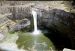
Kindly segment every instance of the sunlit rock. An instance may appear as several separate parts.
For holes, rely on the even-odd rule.
[[[75,50],[64,48],[63,51],[75,51]]]
[[[5,35],[1,33],[0,34],[0,41],[4,39],[5,37]]]
[[[10,31],[18,31],[25,28],[30,25],[30,21],[28,19],[24,19],[22,20],[13,26],[10,27]]]

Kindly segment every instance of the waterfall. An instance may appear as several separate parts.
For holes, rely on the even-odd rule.
[[[34,26],[34,31],[37,31],[37,14],[33,9],[32,12],[33,16]]]
[[[37,12],[33,9],[32,8],[32,12],[34,24],[34,29],[33,34],[36,35],[40,34],[41,32],[42,31],[38,30],[37,23]]]

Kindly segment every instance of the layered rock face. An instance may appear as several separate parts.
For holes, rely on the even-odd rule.
[[[38,9],[37,13],[38,11],[38,17],[39,22],[41,22],[41,20],[39,20],[40,18],[39,17],[43,18],[42,17],[44,18],[45,16],[46,18],[50,16],[51,16],[51,14],[52,14],[54,13],[50,13],[50,14],[49,16],[49,12],[50,12],[52,11],[48,11],[54,9],[54,8],[57,9],[61,9],[61,8],[58,8],[59,5],[60,7],[61,5],[62,9],[63,10],[67,11],[66,7],[64,6],[66,6],[64,1],[58,2],[60,1],[54,2],[56,1],[46,2],[48,1],[44,2],[45,1],[41,2],[37,1],[38,2],[31,2],[27,1],[29,2],[23,1],[19,2],[15,1],[17,2],[11,1],[13,2],[8,1],[2,2],[1,1],[0,6],[1,6],[0,11],[1,9],[0,13],[3,14],[8,13],[12,13],[12,15],[8,16],[7,17],[12,20],[14,21],[17,20],[21,20],[26,18],[31,19],[32,19],[31,8],[32,6],[37,9]],[[5,4],[4,5],[4,3],[5,3]],[[57,3],[58,3],[58,4],[57,5]],[[63,4],[62,5],[62,3],[63,3]],[[55,4],[55,5],[54,6],[54,4]],[[67,8],[68,8],[68,7],[67,6]],[[69,10],[68,9],[68,11],[69,11]],[[43,11],[43,12],[42,13],[42,11]],[[41,15],[42,15],[42,16],[41,17]],[[45,18],[45,20],[46,20],[46,19]],[[51,20],[50,21],[51,23]]]
[[[58,1],[57,2],[55,1],[55,2],[52,2],[52,1],[51,2],[39,2],[38,0],[37,2],[29,2],[27,3],[27,2],[22,2],[20,3],[20,2],[17,2],[17,1],[15,2],[13,1],[13,2],[10,2],[8,1],[8,2],[2,2],[2,3],[0,3],[0,9],[1,11],[0,11],[0,14],[4,15],[4,14],[6,14],[6,13],[13,13],[10,15],[9,16],[4,16],[4,18],[0,18],[0,19],[2,19],[2,22],[1,23],[3,22],[3,23],[6,22],[6,20],[8,20],[8,23],[7,23],[6,27],[8,27],[9,30],[11,30],[11,31],[18,31],[22,29],[25,29],[26,27],[30,26],[30,29],[32,25],[30,25],[33,24],[33,18],[31,13],[31,11],[33,7],[34,9],[37,9],[36,13],[37,12],[38,20],[37,21],[38,21],[38,27],[39,29],[44,29],[44,28],[47,28],[48,31],[50,32],[53,31],[53,32],[60,32],[60,35],[64,37],[68,37],[70,40],[72,46],[71,46],[71,48],[75,48],[74,46],[75,46],[75,39],[74,38],[75,38],[75,35],[74,34],[75,34],[75,17],[74,18],[75,14],[73,10],[74,10],[73,7],[70,5],[68,6],[68,5],[65,4],[65,1],[64,2],[59,2]],[[6,19],[5,21],[3,21],[4,20],[4,18]],[[56,34],[53,35],[58,36]],[[3,5],[3,3],[6,3]],[[69,7],[69,6],[71,6]],[[28,19],[26,20],[26,19]],[[32,23],[30,24],[30,23]],[[56,38],[58,38],[56,37]],[[5,6],[4,5],[5,5]],[[73,12],[72,11],[73,11]],[[0,20],[1,21],[1,20]],[[11,21],[10,21],[11,20]],[[10,22],[10,23],[9,22]],[[5,24],[4,24],[5,25]],[[10,24],[10,25],[9,25]],[[58,33],[57,34],[58,34]],[[59,38],[60,39],[60,38]],[[64,41],[64,40],[63,41]]]

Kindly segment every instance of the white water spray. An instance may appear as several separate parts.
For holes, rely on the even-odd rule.
[[[32,12],[34,23],[34,30],[32,34],[37,35],[41,33],[41,32],[42,31],[38,30],[37,25],[37,12],[33,9],[32,8]]]

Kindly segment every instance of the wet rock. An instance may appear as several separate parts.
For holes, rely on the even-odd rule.
[[[10,27],[10,31],[17,31],[25,28],[30,25],[30,21],[28,19],[24,19],[20,21],[20,22],[15,25]]]
[[[74,14],[73,13],[67,12],[63,10],[60,10],[60,9],[53,9],[48,11],[43,11],[43,12],[41,12],[42,13],[42,17],[40,19],[41,20],[40,22],[38,20],[39,24],[38,24],[38,27],[40,27],[41,30],[42,28],[47,29],[49,32],[52,32],[52,33],[50,33],[46,36],[49,37],[51,39],[51,37],[52,37],[52,41],[54,41],[55,38],[55,41],[58,41],[55,43],[57,45],[58,48],[67,47],[67,48],[72,48],[75,49],[74,45],[75,46],[75,39],[74,38],[75,38],[75,28],[74,28],[74,20],[75,20]],[[59,45],[59,41],[61,45]],[[63,41],[63,43],[60,42]],[[60,41],[60,39],[62,40]],[[68,43],[69,41],[70,43]],[[39,25],[39,24],[41,24]],[[41,27],[43,27],[41,28]],[[54,33],[54,32],[56,32]],[[52,37],[52,36],[54,36]],[[58,37],[60,37],[58,38]],[[64,44],[62,45],[62,44]],[[52,34],[52,35],[51,34]],[[53,38],[54,37],[54,38]],[[59,39],[59,40],[58,39]],[[64,40],[63,39],[64,39]]]

